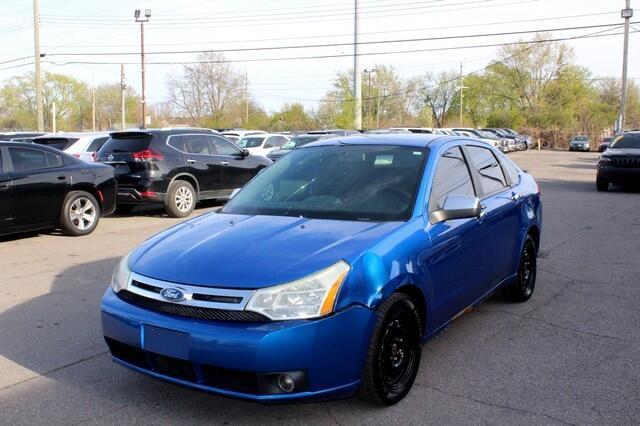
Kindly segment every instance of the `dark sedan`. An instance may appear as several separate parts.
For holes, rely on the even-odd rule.
[[[322,139],[332,137],[332,135],[326,134],[302,134],[294,137],[288,142],[281,146],[280,149],[273,151],[267,155],[267,158],[275,162],[283,157],[294,149],[298,148],[312,142]]]
[[[600,157],[598,164],[596,184],[598,191],[608,191],[610,183],[618,185],[640,185],[640,132],[630,132],[615,137],[607,149]]]
[[[74,236],[87,235],[97,228],[100,217],[114,212],[117,191],[113,168],[100,164],[89,164],[50,147],[16,142],[0,142],[0,235],[45,229],[60,228],[65,234]]]

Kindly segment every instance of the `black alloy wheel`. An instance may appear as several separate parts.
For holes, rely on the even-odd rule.
[[[416,378],[420,363],[421,355],[421,343],[422,329],[420,316],[415,305],[407,295],[400,293],[393,293],[376,311],[378,318],[369,347],[364,367],[362,383],[357,395],[362,399],[380,405],[388,406],[397,403],[408,394]]]
[[[535,287],[537,272],[537,247],[531,235],[527,235],[522,250],[519,269],[515,281],[511,284],[503,289],[503,296],[509,301],[519,303],[529,300],[533,294]]]

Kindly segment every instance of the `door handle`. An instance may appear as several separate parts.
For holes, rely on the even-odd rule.
[[[0,184],[0,191],[8,190],[10,187],[10,185],[8,184]]]
[[[67,176],[63,175],[59,176],[58,175],[57,179],[62,181],[67,179]]]
[[[221,164],[223,166],[228,166],[229,164],[230,163],[226,161],[222,161]]]
[[[188,163],[193,164],[197,162],[197,161],[192,159],[188,159],[187,162]]]
[[[514,201],[518,201],[521,197],[521,194],[519,193],[512,193],[512,197],[510,198]]]

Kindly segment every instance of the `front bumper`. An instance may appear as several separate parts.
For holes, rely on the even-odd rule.
[[[140,372],[179,384],[218,394],[263,402],[336,398],[352,395],[359,385],[369,340],[375,321],[375,313],[364,306],[352,306],[327,317],[315,320],[281,321],[254,323],[199,320],[162,314],[135,306],[120,299],[111,289],[107,289],[102,300],[102,323],[104,335],[110,345],[114,361]],[[273,393],[260,386],[254,389],[245,384],[255,379],[259,382],[266,376],[288,372],[301,372],[305,377],[305,385],[302,390],[289,393]],[[125,349],[132,351],[132,358],[126,359],[121,350],[114,350],[114,343],[126,345]],[[214,379],[206,372],[219,371]],[[176,368],[166,368],[169,362]],[[226,378],[220,381],[221,374]]]
[[[599,179],[611,182],[618,185],[640,184],[640,168],[631,168],[619,167],[608,165],[604,166],[599,164],[597,173]]]

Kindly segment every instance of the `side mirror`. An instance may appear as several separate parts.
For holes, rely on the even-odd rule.
[[[431,212],[429,216],[430,220],[433,224],[456,219],[479,218],[484,214],[482,206],[479,199],[475,196],[459,195],[448,195],[445,199],[442,209]]]
[[[240,156],[243,158],[247,157],[251,154],[250,153],[247,149],[242,149],[241,152]]]
[[[229,199],[231,199],[235,197],[235,195],[237,195],[241,190],[241,188],[235,188],[230,195]]]

